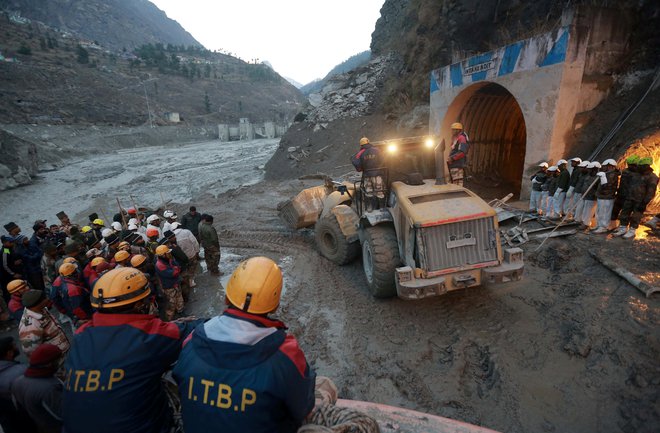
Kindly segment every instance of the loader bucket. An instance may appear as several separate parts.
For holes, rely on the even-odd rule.
[[[313,226],[316,222],[323,208],[323,200],[328,194],[328,189],[324,186],[318,186],[316,187],[308,188],[302,191],[292,199],[287,201],[279,210],[279,216],[288,226],[294,229],[298,229]]]

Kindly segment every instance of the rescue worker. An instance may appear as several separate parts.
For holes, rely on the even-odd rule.
[[[556,189],[552,195],[553,199],[553,209],[551,218],[555,219],[559,219],[563,217],[563,213],[565,198],[570,185],[570,174],[567,168],[567,161],[561,158],[557,163],[557,168],[559,173],[556,184]]]
[[[92,314],[91,305],[89,299],[89,291],[82,284],[77,266],[73,263],[63,263],[59,269],[59,276],[53,284],[54,289],[51,299],[59,311],[68,316],[72,321],[76,328],[90,319]]]
[[[630,193],[630,186],[635,182],[635,178],[641,176],[637,170],[637,163],[640,158],[636,155],[630,155],[626,160],[627,167],[621,173],[618,190],[615,199],[611,217],[612,222],[618,220],[622,209],[625,202]],[[618,234],[620,230],[618,230],[612,235],[618,236],[624,233]]]
[[[199,232],[199,241],[204,250],[204,256],[208,271],[213,275],[225,275],[219,269],[220,253],[219,240],[217,232],[213,225],[214,217],[208,214],[204,214],[198,228]]]
[[[102,232],[102,231],[105,227],[104,225],[104,221],[100,219],[98,217],[92,221],[92,231],[89,233],[92,233],[95,239],[99,241],[103,239]]]
[[[116,264],[115,268],[128,267],[130,267],[130,261],[131,255],[128,251],[124,250],[121,250],[116,252],[113,258],[113,262]]]
[[[574,215],[573,210],[577,203],[574,196],[574,190],[580,175],[581,171],[579,168],[579,166],[582,162],[581,158],[575,157],[570,159],[570,173],[569,186],[566,192],[566,197],[564,202],[563,213],[566,215]]]
[[[179,386],[184,428],[187,433],[204,433],[213,431],[230,433],[257,432],[295,433],[315,405],[314,387],[316,375],[309,365],[294,336],[287,333],[285,324],[268,316],[279,307],[283,279],[281,269],[271,260],[265,257],[254,257],[240,263],[227,284],[226,297],[227,308],[224,313],[197,327],[185,343],[173,374]]]
[[[174,222],[171,226],[176,238],[176,243],[186,255],[187,263],[185,270],[182,271],[182,293],[184,298],[187,302],[190,288],[195,286],[194,280],[194,276],[198,266],[198,255],[200,250],[198,241],[192,232],[184,228],[182,228],[180,222]]]
[[[170,210],[165,210],[163,214],[165,221],[162,228],[162,233],[165,233],[167,231],[172,231],[172,224],[176,221],[177,217],[176,213],[174,211]]]
[[[22,295],[22,303],[25,308],[19,324],[19,337],[24,354],[29,357],[39,345],[46,343],[53,344],[60,348],[64,353],[68,352],[70,345],[68,338],[62,328],[47,308],[50,302],[45,293],[39,290],[29,290]]]
[[[182,296],[180,285],[180,268],[177,263],[172,257],[170,248],[165,245],[161,245],[156,248],[156,254],[155,273],[159,280],[161,289],[166,302],[164,314],[165,320],[169,321],[173,320],[176,314],[182,314],[184,307],[184,302]]]
[[[56,215],[60,222],[60,230],[64,232],[67,236],[71,236],[71,228],[75,226],[71,223],[69,216],[63,211],[59,211]]]
[[[637,163],[638,177],[634,178],[634,183],[630,185],[629,194],[621,212],[621,227],[616,234],[621,235],[626,239],[633,239],[645,210],[648,205],[653,199],[655,195],[658,183],[658,176],[654,173],[652,168],[653,160],[650,156],[639,159]],[[626,229],[627,224],[630,224],[630,228]]]
[[[596,174],[601,178],[596,192],[597,204],[597,226],[591,233],[598,234],[606,233],[610,227],[612,210],[614,205],[619,179],[620,172],[616,168],[616,161],[612,159],[607,159],[602,164],[602,171]]]
[[[586,180],[588,176],[589,169],[587,168],[590,162],[591,161],[585,160],[578,165],[579,166],[575,169],[578,173],[578,177],[577,181],[574,186],[572,193],[573,205],[575,207],[569,210],[572,214],[575,221],[581,221],[581,217],[583,209],[584,201],[582,198],[583,193],[587,186],[585,186]]]
[[[58,259],[57,254],[57,247],[53,244],[49,243],[44,246],[44,253],[42,257],[40,265],[42,272],[45,290],[48,293],[55,278],[57,278],[57,271],[55,267],[55,263]]]
[[[91,289],[96,281],[97,281],[99,277],[99,273],[97,269],[99,265],[103,263],[107,263],[104,257],[94,257],[86,266],[83,271],[83,277],[86,283],[87,288]]]
[[[24,308],[22,301],[22,295],[30,289],[28,282],[25,280],[13,280],[7,285],[7,289],[11,296],[8,305],[9,312],[11,317],[18,322],[21,318],[23,314]]]
[[[159,245],[158,241],[159,235],[159,231],[154,228],[150,228],[146,230],[146,235],[148,239],[145,246],[148,253],[151,261],[155,261],[155,250]]]
[[[549,218],[553,216],[553,197],[557,187],[558,175],[559,175],[557,166],[552,165],[546,171],[546,178],[544,183],[542,186],[542,198],[544,198],[543,219]]]
[[[158,231],[158,238],[162,237],[162,232],[160,226],[161,221],[159,216],[155,214],[151,214],[147,219],[147,231],[150,229],[154,229]]]
[[[201,220],[201,214],[197,212],[196,206],[190,206],[189,212],[183,215],[181,222],[182,228],[186,229],[192,232],[195,237],[199,240],[199,236],[198,227]]]
[[[30,282],[30,286],[39,290],[45,290],[42,271],[41,270],[41,259],[43,255],[43,246],[46,242],[49,231],[45,223],[40,223],[33,225],[33,236],[30,238],[27,250],[23,254],[23,259],[25,274],[25,279]]]
[[[132,267],[139,270],[144,273],[149,281],[150,287],[153,297],[159,301],[163,299],[162,295],[162,291],[160,288],[160,284],[156,275],[155,274],[155,268],[153,263],[148,260],[146,256],[138,254],[132,257],[130,261]],[[157,306],[156,308],[156,315],[157,313]]]
[[[0,337],[0,426],[4,433],[38,433],[37,428],[28,414],[23,410],[17,409],[12,399],[11,389],[16,379],[23,375],[28,366],[17,362],[16,358],[20,355],[20,351],[16,345],[13,337]]]
[[[582,197],[583,203],[581,220],[582,222],[581,228],[585,229],[590,228],[594,221],[596,206],[596,198],[597,182],[598,178],[597,174],[602,165],[599,162],[595,161],[588,164],[587,167],[589,171],[584,179],[585,189]]]
[[[382,160],[380,150],[376,147],[372,145],[367,137],[360,138],[360,150],[350,159],[353,165],[358,172],[362,172],[362,188],[364,192],[363,202],[368,210],[378,209],[383,203],[382,202],[385,197],[384,191],[386,187],[383,178]]]
[[[543,162],[538,165],[539,169],[531,178],[532,186],[531,195],[530,193],[529,212],[532,213],[541,213],[541,206],[542,186],[546,179],[546,171],[548,168],[548,162]]]
[[[5,286],[11,281],[17,279],[22,279],[24,274],[22,260],[19,254],[15,252],[15,237],[2,235],[0,238],[2,242],[2,258],[0,266],[0,284],[3,294],[3,299],[8,302],[9,296]]]
[[[469,148],[469,140],[467,135],[463,130],[463,125],[458,122],[451,124],[452,143],[449,156],[447,162],[450,172],[450,176],[452,183],[463,186],[465,174],[465,168],[467,165],[467,156]]]
[[[95,284],[91,298],[92,306],[97,309],[90,321],[78,329],[74,337],[74,345],[65,362],[65,378],[63,398],[63,431],[70,433],[117,433],[121,432],[142,433],[168,433],[173,425],[172,412],[168,404],[161,377],[177,359],[183,340],[202,321],[189,321],[185,323],[167,323],[150,314],[151,292],[147,279],[143,273],[133,268],[121,268],[107,272]]]
[[[137,254],[146,255],[148,254],[147,250],[145,246],[145,239],[138,233],[133,233],[126,238],[126,240],[130,245],[128,250],[132,256]]]
[[[18,407],[26,411],[38,427],[39,433],[59,433],[62,429],[62,396],[63,386],[62,381],[55,376],[60,366],[63,354],[60,348],[51,344],[42,344],[29,356],[29,365],[24,374],[16,379],[12,386],[12,397]]]

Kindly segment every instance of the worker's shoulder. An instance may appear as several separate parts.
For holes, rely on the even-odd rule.
[[[296,339],[293,335],[286,335],[284,341],[279,348],[279,352],[284,355],[287,359],[293,363],[300,375],[304,377],[307,369],[307,362],[305,356]]]

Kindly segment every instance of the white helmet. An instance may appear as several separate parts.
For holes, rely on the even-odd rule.
[[[599,162],[595,161],[588,164],[587,168],[601,168],[601,164]]]
[[[128,225],[128,229],[129,231],[133,231],[138,229],[138,226],[136,224],[132,223]]]
[[[557,163],[556,165],[559,166],[563,164],[566,164],[567,162],[566,160],[562,159],[560,159]]]
[[[554,166],[550,166],[547,171],[549,171],[553,172],[558,170],[558,167],[553,165]]]
[[[549,166],[547,162],[543,162],[538,165],[539,167],[543,167],[548,168]]]
[[[108,228],[106,228],[102,230],[101,234],[103,238],[106,238],[114,233],[112,229]]]
[[[168,218],[175,219],[177,218],[177,216],[174,212],[170,210],[165,210],[163,214],[164,218]]]
[[[590,163],[590,161],[586,160],[583,161],[582,160],[578,166],[579,167],[587,167]]]
[[[149,216],[146,221],[150,224],[154,221],[156,220],[160,220],[160,217],[158,215],[154,214],[153,214]]]
[[[116,231],[120,231],[122,230],[122,226],[121,223],[114,221],[111,225],[112,229],[114,229]]]
[[[138,224],[138,220],[135,218],[131,218],[130,220],[129,218],[128,225],[136,225]]]
[[[613,159],[606,159],[602,164],[603,166],[608,165],[616,166],[617,165],[615,160]]]
[[[575,161],[579,163],[583,162],[582,161],[581,158],[577,157],[575,157],[571,159],[571,161]]]
[[[177,222],[172,222],[170,226],[170,230],[174,231],[175,230],[181,227],[181,223]]]

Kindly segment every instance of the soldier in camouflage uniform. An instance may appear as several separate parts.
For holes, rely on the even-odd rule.
[[[223,275],[223,272],[220,272],[218,267],[220,259],[220,252],[218,235],[216,230],[213,226],[213,216],[206,214],[204,214],[199,225],[199,230],[200,243],[204,250],[204,256],[209,272],[214,275]]]
[[[70,347],[70,343],[62,328],[46,307],[50,302],[44,292],[39,290],[30,290],[22,295],[22,301],[25,308],[19,324],[19,337],[24,354],[29,357],[34,350],[40,345],[45,343],[52,344],[61,349],[65,355]]]

